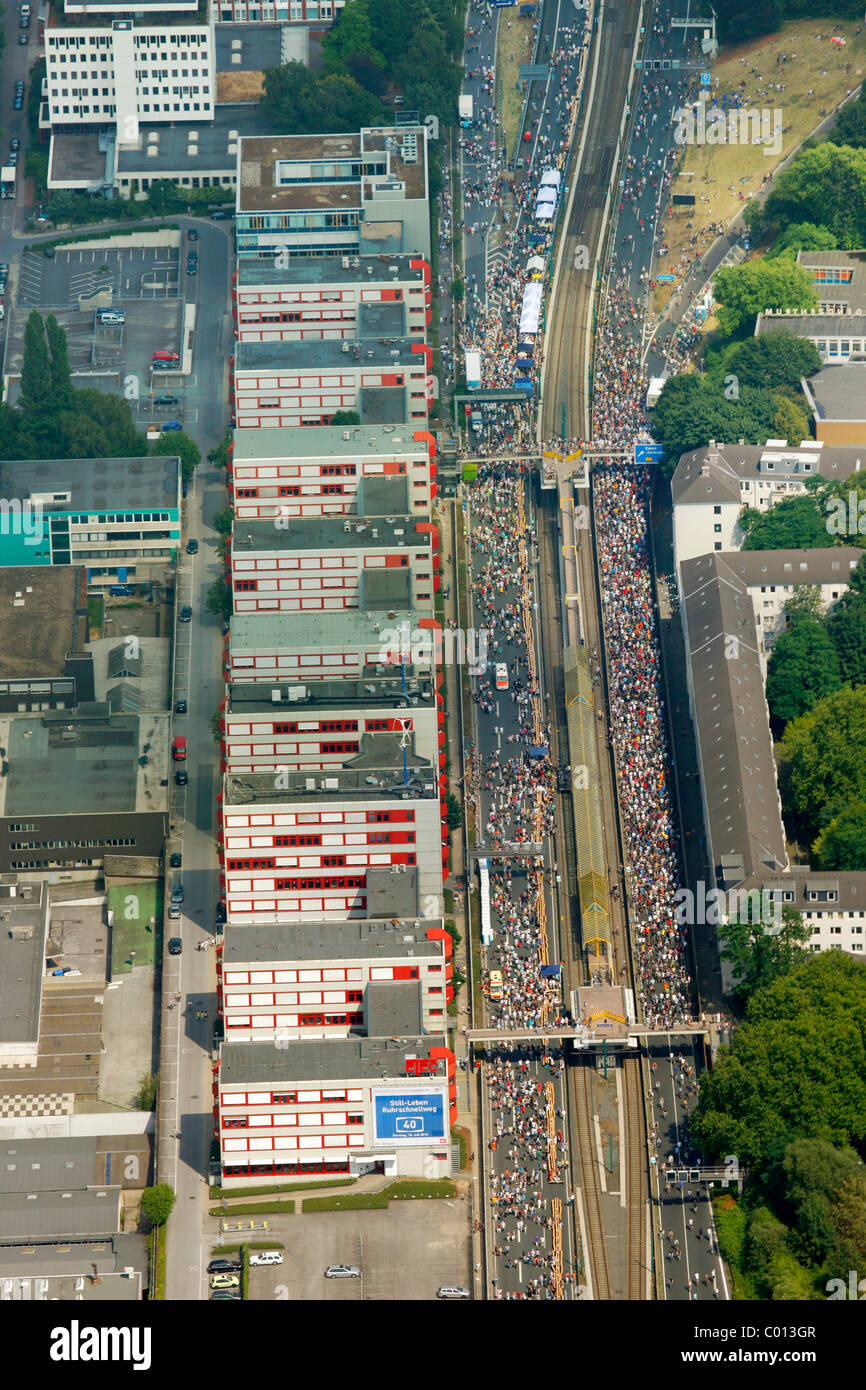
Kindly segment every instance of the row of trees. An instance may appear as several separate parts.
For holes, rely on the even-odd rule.
[[[793,224],[812,223],[827,229],[842,249],[858,249],[866,245],[866,148],[834,143],[838,132],[834,131],[834,139],[804,146],[790,165],[776,179],[772,190],[763,204],[756,199],[749,202],[743,218],[757,236],[767,237],[773,229],[783,235]]]
[[[788,723],[777,749],[780,762],[779,779],[786,822],[798,839],[811,845],[811,857],[819,867],[832,870],[866,870],[866,766],[860,752],[866,745],[866,684],[842,686],[816,700],[808,712]]]
[[[862,0],[717,0],[716,9],[719,36],[722,43],[741,43],[748,39],[777,31],[784,21],[806,17],[811,18],[826,17],[834,19],[859,19],[863,12]]]
[[[690,1131],[708,1160],[727,1161],[734,1155],[741,1169],[749,1169],[749,1180],[740,1203],[737,1248],[724,1251],[744,1274],[755,1297],[773,1299],[826,1297],[828,1279],[843,1278],[866,1258],[866,1169],[857,1151],[866,1137],[866,968],[848,954],[833,952],[794,959],[787,971],[753,994],[729,1048],[720,1048],[712,1071],[704,1076]]]
[[[465,0],[348,0],[339,18],[322,42],[323,69],[315,74],[302,64],[294,62],[266,71],[262,113],[277,127],[303,134],[350,130],[384,121],[389,111],[385,103],[399,95],[423,116],[434,113],[446,120],[454,119],[462,78]]]

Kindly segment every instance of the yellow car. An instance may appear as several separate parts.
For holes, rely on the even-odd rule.
[[[210,1284],[211,1289],[227,1289],[238,1288],[240,1283],[239,1277],[236,1273],[216,1273],[211,1277]]]

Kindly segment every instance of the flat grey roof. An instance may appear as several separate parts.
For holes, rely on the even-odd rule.
[[[376,203],[367,203],[367,217],[361,223],[359,229],[359,248],[364,254],[371,255],[375,254],[392,255],[403,253],[405,244],[405,224],[402,220],[391,218],[387,220],[375,220]]]
[[[94,1184],[94,1163],[97,1147],[96,1136],[79,1137],[65,1136],[50,1140],[0,1138],[0,1194],[75,1189],[83,1189]]]
[[[54,677],[63,676],[67,653],[84,651],[88,633],[86,610],[87,570],[81,566],[28,566],[0,567],[0,679]]]
[[[124,510],[161,510],[178,506],[179,458],[154,456],[150,457],[57,460],[17,460],[0,462],[0,498],[25,499],[38,495],[68,493],[71,500],[58,502],[55,510],[66,512],[79,510],[94,513]],[[44,504],[44,511],[54,510],[49,502]]]
[[[264,133],[268,123],[261,115],[258,103],[228,103],[215,105],[213,120],[165,124],[142,117],[140,124],[140,137],[137,145],[118,145],[116,159],[116,174],[122,177],[151,176],[163,172],[217,172],[224,176],[235,176],[237,165],[237,140],[231,137],[235,131],[241,136]],[[196,139],[191,145],[199,152],[190,155],[190,131],[196,131]],[[234,198],[234,190],[227,186],[225,191],[226,202]],[[151,130],[159,133],[158,142],[147,141]],[[148,155],[149,148],[156,148],[156,155]]]
[[[262,342],[238,342],[235,346],[235,372],[263,369],[308,371],[318,368],[352,370],[362,368],[424,366],[424,355],[417,350],[420,345],[416,339],[395,338],[384,341],[372,339],[355,340],[285,340]]]
[[[17,885],[17,875],[4,875],[0,887],[0,1045],[27,1044],[31,1049],[38,1041],[48,916],[45,900],[47,886],[44,881]],[[13,898],[10,891],[14,885],[20,890]],[[20,934],[13,939],[12,932]]]
[[[771,875],[766,873],[753,875],[746,879],[741,886],[745,890],[793,892],[794,896],[789,905],[801,912],[863,912],[866,908],[866,871],[842,871],[835,873],[817,872],[805,865],[792,865],[785,874]],[[810,899],[809,893],[818,893],[817,900]],[[835,892],[835,900],[829,896]]]
[[[391,731],[364,734],[360,741],[360,753],[347,755],[343,765],[332,765],[315,773],[303,769],[283,771],[280,790],[275,790],[274,773],[228,772],[225,779],[225,804],[233,806],[266,802],[320,802],[338,796],[344,799],[374,801],[381,797],[419,799],[437,795],[437,781],[434,768],[428,760],[416,754],[412,745],[401,749],[401,734]]]
[[[359,335],[363,340],[379,337],[398,338],[404,336],[406,329],[406,305],[401,301],[376,303],[361,303],[358,317]]]
[[[305,26],[258,22],[214,23],[216,73],[243,71],[261,71],[292,60],[307,63],[309,52],[309,31]],[[283,56],[281,49],[282,39],[286,32],[293,51]],[[241,61],[232,61],[239,52]]]
[[[375,1079],[383,1076],[423,1082],[423,1078],[408,1078],[406,1072],[406,1061],[412,1058],[430,1059],[432,1050],[447,1046],[445,1034],[394,1038],[353,1037],[292,1042],[289,1047],[257,1042],[227,1042],[222,1044],[219,1080],[221,1090],[244,1084],[300,1080]],[[436,1058],[436,1072],[426,1074],[441,1078],[447,1075],[446,1058]]]
[[[823,548],[764,550],[746,550],[718,553],[718,560],[732,571],[749,587],[761,585],[790,586],[801,584],[847,584],[853,571],[866,552],[858,547],[848,546],[834,546]]]
[[[30,1240],[0,1242],[0,1277],[33,1277],[46,1276],[58,1281],[91,1274],[94,1265],[99,1276],[112,1277],[107,1283],[94,1288],[128,1285],[138,1292],[138,1281],[123,1279],[122,1270],[129,1265],[146,1277],[148,1268],[148,1237],[134,1233],[107,1233],[103,1238],[73,1238],[68,1241]],[[111,1297],[121,1297],[116,1291]]]
[[[106,151],[99,148],[99,132],[58,132],[51,135],[49,151],[50,163],[49,177],[53,180],[61,180],[65,182],[86,182],[91,185],[111,181],[111,170],[107,164]]]
[[[409,502],[409,481],[408,474],[374,475],[367,474],[359,477],[356,495],[357,515],[369,517],[384,516],[391,514],[406,514]]]
[[[369,613],[381,613],[410,606],[411,600],[411,579],[409,567],[389,567],[378,569],[365,569],[361,575],[359,598],[359,606]]]
[[[7,749],[9,773],[0,783],[0,816],[63,815],[164,809],[167,803],[166,789],[158,787],[165,768],[161,760],[167,753],[167,718],[148,713],[108,715],[106,704],[82,704],[74,711],[51,711],[35,716],[11,715],[0,720],[0,740]],[[139,766],[140,755],[149,759],[144,767]],[[145,725],[156,741],[144,736]],[[143,743],[150,742],[148,754],[143,753]]]
[[[424,423],[403,427],[393,424],[378,425],[332,426],[238,429],[233,434],[234,448],[233,457],[234,463],[253,460],[327,458],[333,457],[348,458],[382,455],[392,458],[404,455],[411,457],[429,453],[427,443],[423,438],[416,440],[414,436],[425,431]],[[376,480],[364,478],[365,487]],[[383,484],[390,480],[382,475]],[[243,261],[239,264],[261,264]]]
[[[325,286],[331,284],[375,285],[417,281],[423,282],[422,257],[404,254],[349,256],[335,254],[326,256],[291,257],[287,266],[278,266],[271,260],[243,259],[238,262],[237,287],[254,286],[306,285]]]
[[[121,1186],[103,1186],[86,1191],[62,1190],[24,1194],[0,1194],[0,1227],[6,1240],[18,1238],[71,1235],[90,1236],[100,1234],[109,1235],[119,1229]]]
[[[343,609],[324,612],[304,613],[237,614],[232,618],[230,640],[231,652],[305,649],[319,647],[325,649],[344,648],[349,651],[353,645],[364,646],[373,643],[381,645],[383,629],[408,623],[411,628],[417,615],[412,609],[398,610],[384,624],[380,617],[360,610]]]
[[[846,314],[826,314],[816,311],[803,313],[764,312],[757,315],[755,336],[761,336],[774,331],[784,329],[796,335],[812,338],[816,336],[837,337],[863,337],[866,332],[866,311]],[[829,289],[838,289],[843,292],[838,298],[844,297],[845,286],[830,286]]]
[[[823,420],[861,421],[866,419],[866,362],[848,362],[822,369],[801,383],[814,412]]]
[[[228,685],[227,714],[234,716],[269,714],[281,719],[294,712],[303,712],[306,717],[317,710],[326,712],[330,709],[371,709],[425,707],[435,709],[434,687],[430,676],[407,677],[404,690],[400,675],[359,680],[331,680],[267,683],[235,682]],[[272,698],[272,692],[279,692],[279,699]]]
[[[750,873],[784,868],[788,863],[753,607],[745,583],[716,553],[684,561],[680,566],[688,660],[690,664],[701,776],[708,810],[712,864],[720,885],[725,883],[723,857],[742,857],[744,871],[732,875],[737,882]],[[737,639],[737,659],[729,659],[730,640]]]
[[[404,866],[396,873],[392,867],[372,865],[368,868],[366,882],[367,910],[369,918],[392,921],[410,917],[414,918],[418,913],[418,866]]]
[[[362,421],[365,425],[371,423],[377,424],[390,423],[401,424],[405,422],[407,416],[406,395],[406,388],[398,386],[390,387],[362,387],[360,391],[360,413]]]
[[[866,250],[851,250],[827,249],[823,250],[806,251],[802,250],[798,251],[796,258],[797,263],[806,268],[852,268],[856,274],[858,269],[866,265]]]
[[[800,445],[774,441],[758,446],[711,441],[709,445],[682,455],[670,483],[674,505],[741,502],[740,481],[759,479],[807,479],[818,476],[828,479],[847,478],[852,472],[866,464],[866,447],[828,445],[818,441],[809,440]]]
[[[379,518],[371,524],[358,517],[304,517],[292,518],[290,525],[277,528],[271,519],[241,519],[234,522],[232,547],[233,559],[241,559],[247,551],[327,551],[420,549],[429,550],[432,544],[431,533],[420,529],[424,523],[410,516]]]
[[[420,980],[369,982],[365,991],[365,1005],[367,1033],[369,1037],[416,1036],[423,1033],[422,1015],[421,984]]]
[[[375,164],[385,166],[381,179],[386,177],[405,182],[407,199],[424,198],[426,193],[426,138],[424,127],[397,127],[389,126],[344,133],[248,136],[241,141],[239,166],[238,213],[268,210],[280,211],[307,206],[361,206],[361,179],[332,184],[312,183],[277,183],[276,167],[280,162],[337,161],[354,160],[361,164],[363,155],[379,156]],[[415,139],[416,159],[403,159],[413,135]]]
[[[291,962],[295,961],[364,960],[386,959],[390,956],[438,959],[444,950],[441,940],[428,940],[430,929],[442,929],[442,918],[422,919],[416,926],[413,919],[363,920],[344,920],[320,923],[312,922],[299,925],[287,925],[274,921],[247,926],[229,924],[225,933],[222,959],[224,969],[269,961]]]

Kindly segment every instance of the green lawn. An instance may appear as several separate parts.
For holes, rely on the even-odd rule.
[[[111,961],[112,977],[129,972],[132,967],[131,949],[135,951],[134,964],[153,964],[156,958],[157,936],[162,914],[162,884],[155,880],[112,886],[109,891],[107,907],[114,912],[114,926],[112,930]]]
[[[407,1180],[394,1182],[379,1193],[348,1194],[342,1197],[310,1198],[302,1203],[302,1211],[378,1209],[386,1208],[391,1200],[442,1198],[456,1196],[456,1188],[452,1181],[443,1179],[431,1181],[420,1180],[416,1181]]]
[[[257,1215],[280,1214],[292,1214],[296,1208],[293,1200],[283,1202],[273,1202],[253,1203],[236,1206],[229,1205],[224,1211],[221,1206],[209,1208],[209,1216],[242,1217],[251,1217]]]
[[[267,1186],[259,1188],[238,1188],[228,1191],[218,1186],[210,1186],[208,1195],[213,1199],[224,1199],[229,1201],[242,1197],[259,1197],[302,1190],[309,1190],[310,1184],[292,1183],[283,1185]],[[316,1188],[325,1188],[354,1186],[357,1180],[353,1178],[327,1180],[316,1184]]]
[[[99,595],[88,595],[87,601],[89,633],[90,641],[102,637],[102,629],[104,606],[104,598]]]

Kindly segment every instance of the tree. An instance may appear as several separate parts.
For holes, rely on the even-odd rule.
[[[25,329],[23,358],[20,385],[20,405],[24,410],[39,412],[47,406],[51,387],[51,372],[48,348],[45,337],[45,327],[41,314],[34,309],[28,317]]]
[[[799,391],[801,379],[820,369],[821,359],[817,349],[811,341],[797,337],[788,330],[781,329],[732,344],[713,373],[717,377],[734,374],[740,386],[768,387],[773,390],[784,388]],[[784,438],[791,439],[804,437],[787,434]]]
[[[210,450],[207,455],[208,461],[219,467],[227,467],[230,457],[233,442],[231,431],[227,431],[219,443]]]
[[[446,806],[447,810],[446,821],[449,830],[456,830],[463,824],[463,814],[462,807],[457,797],[449,792],[446,797]]]
[[[837,603],[827,622],[827,629],[837,655],[842,681],[855,685],[866,683],[866,572],[863,558],[849,577],[847,591]]]
[[[721,958],[731,963],[736,980],[736,995],[743,1006],[753,994],[787,973],[802,959],[803,947],[811,935],[811,929],[805,925],[800,913],[783,905],[780,924],[771,921],[757,922],[750,921],[748,911],[741,912],[731,921],[719,927],[719,935],[722,942]],[[772,934],[777,926],[781,927],[777,934]]]
[[[232,590],[226,577],[221,574],[208,588],[206,598],[206,607],[209,612],[221,617],[224,621],[228,621],[231,617],[233,609]]]
[[[71,383],[71,374],[66,333],[60,326],[55,316],[51,313],[46,320],[46,330],[50,357],[51,405],[53,409],[66,409],[72,404],[73,394]]]
[[[851,803],[866,800],[866,762],[855,753],[866,745],[866,685],[853,688],[844,687],[817,702],[811,711],[788,724],[779,751],[785,763],[784,798],[811,840],[822,827]]]
[[[830,871],[866,871],[866,801],[853,801],[831,820],[814,841],[811,851],[814,864],[819,868]]]
[[[728,337],[748,325],[752,326],[758,313],[771,309],[803,310],[815,307],[817,302],[812,281],[806,270],[785,258],[770,261],[766,260],[750,261],[738,267],[723,267],[716,273],[713,288],[720,331]]]
[[[752,996],[730,1046],[720,1048],[712,1071],[702,1079],[699,1100],[691,1121],[692,1141],[711,1159],[735,1153],[742,1165],[755,1166],[761,1173],[794,1137],[821,1138],[835,1145],[860,1144],[866,1136],[866,967],[849,954],[835,951],[807,957],[792,970]]]
[[[354,64],[360,59],[380,70],[384,65],[384,59],[374,46],[368,0],[347,0],[345,7],[333,27],[326,35],[322,43],[322,51],[326,72],[354,75]]]
[[[812,490],[797,496],[784,499],[765,512],[745,507],[739,518],[739,526],[746,533],[742,548],[748,550],[830,547],[834,539],[827,531],[826,520]]]
[[[809,222],[791,223],[780,235],[766,254],[766,259],[773,259],[781,255],[787,255],[796,258],[797,251],[829,250],[836,249],[837,244],[836,239],[832,232],[824,226]]]
[[[831,133],[832,140],[837,145],[858,148],[866,147],[866,92],[862,88],[857,101],[847,103],[840,113]]]
[[[152,1226],[162,1227],[167,1222],[176,1201],[176,1195],[170,1184],[162,1183],[144,1189],[141,1195],[140,1206]]]
[[[231,533],[235,514],[234,510],[230,505],[214,513],[212,520],[212,524],[215,530],[223,536],[229,536]]]
[[[136,1103],[139,1110],[155,1110],[158,1085],[158,1078],[156,1074],[148,1073],[141,1078],[138,1091],[136,1095]]]
[[[793,163],[776,177],[773,189],[754,219],[757,226],[777,225],[784,230],[791,223],[811,222],[826,227],[837,240],[837,245],[845,249],[857,249],[866,243],[866,149],[857,149],[827,141],[801,149]]]
[[[796,442],[809,438],[809,422],[805,410],[793,400],[781,393],[773,393],[777,406],[773,419],[775,437]]]
[[[812,617],[804,617],[792,624],[790,630],[781,633],[777,639],[768,663],[766,694],[771,717],[784,723],[805,714],[820,699],[838,689],[841,684],[838,656],[823,621]]]
[[[190,480],[201,458],[199,446],[183,431],[171,431],[162,434],[150,444],[149,451],[152,456],[175,456],[180,457],[183,480]]]
[[[465,286],[463,280],[456,276],[452,283],[451,290],[451,296],[454,301],[459,303],[464,299],[465,293]]]
[[[773,32],[780,27],[784,13],[783,0],[718,0],[717,11],[720,40],[725,43],[732,42],[741,43],[750,38]]]
[[[360,425],[361,421],[360,415],[357,411],[349,410],[338,410],[331,418],[331,425],[336,426],[349,426]]]

